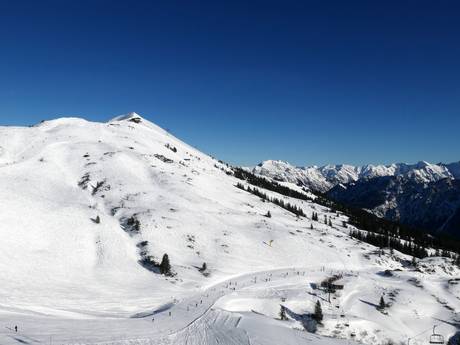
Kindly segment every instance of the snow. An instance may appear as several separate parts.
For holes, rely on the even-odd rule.
[[[442,164],[433,164],[423,161],[412,164],[398,163],[387,165],[372,165],[354,166],[345,164],[333,165],[301,167],[295,167],[287,162],[281,161],[268,160],[251,169],[253,173],[269,177],[278,181],[290,182],[295,184],[300,181],[304,185],[315,191],[326,192],[336,185],[351,183],[361,179],[385,176],[403,176],[422,183],[434,182],[447,178],[451,179],[460,177],[460,163]]]
[[[451,324],[460,310],[458,286],[449,282],[460,274],[446,258],[425,259],[419,272],[406,265],[410,258],[397,252],[379,256],[374,247],[350,238],[342,223],[348,219],[314,203],[288,198],[270,191],[263,192],[302,207],[308,218],[298,218],[287,211],[235,187],[238,180],[230,175],[226,165],[198,151],[137,114],[130,113],[101,124],[76,118],[64,118],[45,122],[33,127],[0,127],[0,196],[3,202],[0,225],[0,344],[265,344],[346,344],[355,341],[378,344],[390,338],[398,342],[440,323],[438,330],[447,337],[456,331]],[[344,274],[344,289],[334,294],[331,304],[323,292],[312,289],[311,284],[337,273]],[[138,263],[147,254],[158,261],[168,252],[175,277],[166,277],[150,271]],[[306,332],[301,321],[311,312],[317,300],[322,302],[325,319],[316,334]],[[382,294],[388,295],[396,294],[386,316],[374,307]],[[126,227],[126,218],[135,217],[140,223],[139,232]],[[288,322],[277,319],[281,304],[288,308]],[[391,278],[381,275],[386,269],[396,270]],[[197,269],[207,262],[207,277]],[[313,211],[318,212],[320,222],[310,220]],[[323,223],[324,215],[331,217],[332,227]],[[426,337],[414,339],[413,344],[422,344]],[[269,209],[272,218],[264,217]]]

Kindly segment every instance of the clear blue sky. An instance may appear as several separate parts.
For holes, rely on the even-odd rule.
[[[460,160],[460,1],[225,1],[61,1],[0,1],[0,125],[26,125],[61,116],[81,116],[90,120],[106,120],[118,114],[135,111],[208,153],[235,164],[250,165],[266,159],[281,159],[300,165],[335,163],[363,164],[426,160],[434,162]]]

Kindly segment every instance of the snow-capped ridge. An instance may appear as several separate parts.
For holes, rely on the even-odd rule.
[[[83,118],[75,116],[62,116],[54,119],[47,120],[43,120],[33,126],[34,127],[53,127],[65,125],[85,125],[91,122]]]
[[[460,163],[442,164],[434,164],[424,161],[420,161],[414,164],[400,163],[395,163],[387,165],[375,165],[371,164],[360,166],[356,166],[344,164],[317,166],[295,167],[287,162],[268,160],[260,163],[251,170],[255,173],[283,181],[295,183],[300,182],[306,186],[320,192],[325,192],[338,184],[345,184],[364,179],[386,176],[402,176],[406,178],[413,179],[421,183],[427,183],[441,180],[447,178],[460,178]]]

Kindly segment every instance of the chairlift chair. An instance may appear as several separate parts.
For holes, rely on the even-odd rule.
[[[435,330],[436,326],[433,326],[433,332],[431,336],[430,337],[429,344],[445,344],[444,339],[444,337],[440,334],[436,333]]]

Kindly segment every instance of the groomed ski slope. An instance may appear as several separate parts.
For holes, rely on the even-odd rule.
[[[379,255],[374,247],[348,238],[348,230],[342,226],[346,218],[316,204],[275,195],[301,207],[308,217],[299,219],[287,211],[235,187],[238,181],[227,166],[189,146],[155,125],[133,113],[105,123],[96,123],[74,118],[47,121],[33,127],[0,127],[0,194],[3,206],[0,212],[0,344],[92,344],[304,344],[347,344],[333,336],[375,345],[390,339],[400,341],[423,332],[435,324],[446,337],[454,334],[460,305],[458,285],[451,281],[460,274],[445,258],[424,259],[417,271],[407,265],[408,257],[399,253]],[[328,303],[325,296],[310,285],[338,272],[344,274],[344,288]],[[150,271],[138,262],[148,254],[158,261],[167,252],[176,276],[166,277]],[[325,318],[316,335],[303,331],[301,315],[312,312],[317,299],[321,301]],[[391,304],[386,315],[374,308],[382,294]],[[281,304],[288,308],[289,321],[277,320]],[[428,333],[424,333],[410,344],[425,344]],[[127,226],[129,218],[139,220],[138,228]],[[396,270],[390,278],[381,274],[386,269]],[[318,212],[319,222],[309,220],[313,211]],[[332,227],[323,223],[324,215],[331,217]],[[206,277],[197,269],[207,263]],[[19,325],[19,333],[13,332],[14,325]],[[272,218],[264,217],[269,210]]]

